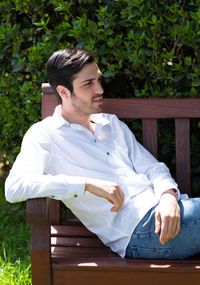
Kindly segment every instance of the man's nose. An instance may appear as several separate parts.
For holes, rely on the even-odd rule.
[[[103,94],[104,92],[103,88],[100,82],[98,82],[95,86],[95,94]]]

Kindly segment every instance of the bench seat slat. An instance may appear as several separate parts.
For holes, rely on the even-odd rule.
[[[54,268],[62,269],[73,268],[76,270],[82,267],[83,269],[88,268],[95,268],[106,270],[121,270],[134,270],[138,269],[145,270],[151,270],[161,269],[164,271],[175,270],[173,269],[180,270],[184,270],[198,272],[200,271],[200,265],[198,265],[193,261],[188,260],[187,264],[183,261],[170,260],[168,261],[162,261],[150,259],[151,260],[135,259],[125,259],[117,257],[110,256],[106,257],[90,257],[84,258],[80,257],[78,260],[72,257],[67,259],[61,258],[54,258],[53,260]]]
[[[121,265],[129,264],[133,269],[138,266],[142,267],[147,265],[152,268],[160,267],[165,268],[182,268],[182,267],[190,269],[192,268],[200,272],[200,254],[194,256],[187,259],[187,263],[185,260],[162,260],[154,259],[156,260],[150,259],[141,259],[121,258],[107,247],[101,248],[90,248],[68,247],[52,247],[51,251],[52,253],[52,262],[57,263],[63,262],[67,264],[73,264],[77,266],[80,263],[94,262],[102,265],[105,261],[105,267],[112,266],[112,261]]]
[[[64,237],[52,237],[51,240],[51,245],[54,246],[59,246],[72,247],[76,247],[80,248],[84,247],[85,248],[87,247],[96,248],[98,247],[101,248],[106,246],[96,237],[97,238],[90,238],[70,237],[72,238]]]
[[[57,226],[51,226],[51,236],[54,237],[73,237],[95,237],[96,239],[96,235],[91,232],[85,227],[83,225],[77,226],[69,226],[59,225]]]
[[[95,268],[83,269],[81,270],[79,267],[79,271],[75,270],[60,270],[57,268],[53,267],[53,271],[52,273],[54,285],[72,284],[87,285],[94,285],[110,284],[112,281],[112,284],[119,285],[125,284],[128,285],[137,285],[135,284],[144,285],[153,285],[157,284],[168,285],[178,285],[199,284],[198,274],[196,274],[192,271],[183,271],[185,270],[177,271],[167,270],[163,272],[161,269],[144,271],[145,270],[129,270],[131,271],[123,270],[95,270]]]
[[[110,248],[106,247],[98,248],[99,247],[88,248],[70,247],[51,247],[52,258],[58,257],[57,258],[61,257],[68,258],[77,258],[77,260],[82,257],[99,257],[111,256],[115,256],[116,254],[112,252]]]

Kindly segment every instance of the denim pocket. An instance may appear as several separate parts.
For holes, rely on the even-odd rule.
[[[131,247],[132,253],[132,257],[135,258],[141,258],[158,259],[173,259],[173,253],[171,249],[166,248],[160,249],[149,248],[141,247],[137,247],[133,246]]]

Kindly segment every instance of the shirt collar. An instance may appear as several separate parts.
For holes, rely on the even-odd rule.
[[[104,113],[99,113],[97,114],[92,114],[90,117],[91,120],[97,124],[101,124],[100,125],[104,126],[111,123],[110,122],[107,118],[106,118]]]
[[[58,128],[64,126],[71,126],[71,125],[66,119],[65,120],[61,114],[61,105],[57,105],[54,111],[53,117],[56,128]],[[102,127],[108,124],[110,124],[110,121],[106,118],[104,113],[99,113],[97,114],[93,114],[90,116],[91,120],[97,124],[97,125],[101,125]]]
[[[65,120],[61,114],[61,105],[60,105],[56,106],[56,107],[54,111],[53,117],[55,126],[57,128],[64,126],[70,126],[70,123],[66,120]]]

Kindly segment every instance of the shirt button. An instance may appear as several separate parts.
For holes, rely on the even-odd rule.
[[[108,155],[110,155],[110,153],[108,152],[105,153]]]
[[[74,194],[74,198],[77,198],[79,196],[76,194]]]

